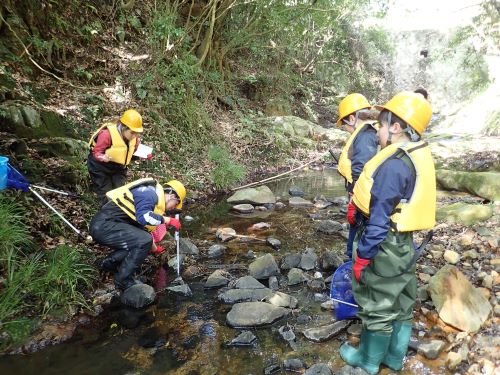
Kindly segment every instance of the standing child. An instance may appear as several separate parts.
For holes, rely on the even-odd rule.
[[[415,274],[415,264],[417,257],[413,243],[413,231],[432,229],[435,223],[436,190],[434,165],[429,146],[419,139],[430,122],[432,112],[430,104],[421,94],[412,92],[400,92],[384,105],[376,108],[381,110],[379,117],[380,126],[379,139],[382,150],[366,164],[353,190],[353,202],[364,218],[360,224],[354,245],[356,250],[353,255],[353,294],[360,308],[358,315],[361,319],[363,328],[360,343],[357,349],[346,343],[341,346],[340,355],[350,365],[360,367],[371,374],[377,374],[381,363],[396,371],[401,370],[411,334],[413,310],[416,297],[417,284]]]

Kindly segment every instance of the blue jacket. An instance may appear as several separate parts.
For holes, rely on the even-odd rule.
[[[376,256],[379,250],[379,246],[385,239],[390,226],[390,217],[401,199],[409,199],[414,189],[415,183],[415,176],[408,166],[403,160],[396,158],[391,158],[383,163],[376,172],[374,176],[374,182],[371,190],[370,209],[370,217],[364,220],[365,229],[358,243],[358,256],[365,259],[371,259]],[[363,216],[359,213],[358,217]]]
[[[357,135],[352,144],[352,154],[350,158],[351,162],[351,171],[353,180],[353,184],[348,184],[348,191],[351,192],[362,171],[365,164],[377,153],[378,143],[378,138],[376,130],[372,126],[367,126],[365,130],[362,131]]]
[[[154,213],[154,209],[158,201],[158,197],[154,186],[141,186],[130,190],[133,196],[136,213],[136,219],[139,224],[143,226],[148,225],[156,226],[164,222],[163,216],[158,214]]]

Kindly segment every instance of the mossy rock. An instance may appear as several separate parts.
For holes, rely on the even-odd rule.
[[[488,220],[493,214],[493,209],[492,205],[471,204],[460,202],[458,202],[438,209],[436,214],[437,220],[444,221],[451,223],[458,223],[467,226],[483,221]]]
[[[464,191],[492,201],[500,201],[500,173],[496,172],[460,172],[440,169],[436,171],[436,175],[437,181],[441,187],[447,190],[453,190]]]
[[[86,142],[72,138],[62,137],[52,137],[37,141],[31,142],[30,146],[34,148],[41,156],[48,157],[61,157],[65,159],[73,157],[83,162],[88,153],[88,146]]]
[[[287,116],[292,114],[292,111],[290,103],[287,100],[279,98],[275,98],[277,99],[270,99],[267,103],[265,108],[264,113],[269,116]]]

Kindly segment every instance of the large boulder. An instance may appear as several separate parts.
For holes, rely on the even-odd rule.
[[[467,172],[444,170],[437,170],[435,175],[440,186],[448,190],[453,190],[464,191],[492,201],[500,201],[500,173],[496,172]]]
[[[274,195],[270,189],[265,185],[253,188],[247,188],[239,190],[226,200],[231,204],[240,204],[247,203],[255,205],[276,204],[276,199]]]
[[[30,142],[30,147],[34,148],[41,156],[48,157],[68,157],[72,156],[81,160],[85,159],[89,151],[87,142],[71,138],[63,137],[50,137]]]
[[[455,267],[450,265],[446,265],[435,274],[430,280],[428,290],[441,319],[445,322],[465,332],[476,332],[486,320],[490,314],[492,309],[488,301],[479,290],[475,288],[459,270]]]
[[[261,301],[265,298],[274,294],[268,287],[263,289],[233,289],[227,290],[219,294],[218,297],[219,301],[228,304],[232,304],[242,302]]]
[[[291,310],[281,307],[275,306],[271,304],[263,302],[244,302],[235,304],[227,315],[226,320],[229,326],[234,327],[255,327],[270,324],[287,315]]]
[[[493,207],[490,205],[474,204],[470,204],[462,202],[457,202],[438,209],[436,215],[437,220],[444,221],[451,223],[458,223],[469,226],[475,223],[487,220],[493,215]]]

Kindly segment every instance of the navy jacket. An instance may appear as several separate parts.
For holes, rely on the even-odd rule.
[[[136,218],[138,223],[143,226],[148,225],[156,226],[164,222],[163,216],[158,214],[154,213],[154,209],[158,201],[158,197],[154,186],[141,186],[131,190],[134,199],[134,203],[136,211]]]
[[[351,170],[353,181],[353,183],[348,185],[348,191],[351,192],[362,171],[364,166],[377,152],[378,142],[378,138],[376,130],[369,126],[367,128],[360,132],[354,140],[351,146],[352,147],[351,164]]]
[[[370,259],[376,256],[379,250],[379,244],[385,240],[390,226],[390,217],[401,199],[409,199],[414,189],[415,183],[415,176],[408,166],[403,160],[396,158],[391,158],[383,163],[374,174],[374,182],[371,190],[370,211],[370,217],[365,219],[365,229],[358,243],[358,256],[365,259]]]

